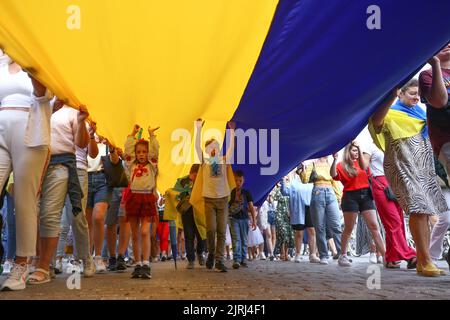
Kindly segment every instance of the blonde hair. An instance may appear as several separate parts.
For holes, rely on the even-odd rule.
[[[350,143],[346,146],[344,150],[343,163],[343,168],[348,175],[353,178],[354,176],[355,178],[358,174],[358,172],[354,165],[353,161],[351,157],[350,151],[354,146],[352,141],[351,143]]]

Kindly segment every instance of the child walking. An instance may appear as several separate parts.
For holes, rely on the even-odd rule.
[[[244,179],[244,173],[239,170],[234,173],[236,188],[232,190],[229,205],[229,222],[232,240],[233,242],[233,260],[234,258],[233,268],[237,269],[240,267],[247,267],[247,263],[245,261],[247,254],[247,249],[249,226],[249,219],[251,219],[250,225],[253,230],[256,230],[256,211],[253,205],[253,199],[249,190],[243,189]]]
[[[149,141],[140,138],[142,131],[139,125],[135,125],[132,132],[128,137],[125,144],[125,158],[127,170],[129,171],[130,183],[129,187],[124,192],[123,199],[126,212],[126,217],[129,222],[131,227],[133,251],[136,262],[135,268],[132,274],[132,278],[151,279],[150,256],[150,222],[158,222],[158,216],[157,203],[158,197],[156,189],[157,166],[159,150],[159,144],[155,135],[155,131],[160,128],[148,128],[149,137]],[[135,137],[139,131],[139,138]]]

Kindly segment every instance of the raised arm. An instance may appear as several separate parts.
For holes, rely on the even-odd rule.
[[[330,169],[330,174],[333,179],[334,179],[338,176],[337,167],[338,153],[334,153],[333,156],[333,162]]]
[[[79,147],[83,149],[87,147],[89,143],[89,134],[87,129],[86,126],[85,120],[88,118],[89,114],[85,106],[81,105],[78,113],[77,120],[77,127],[75,135],[75,144]]]
[[[228,121],[228,126],[230,134],[230,139],[229,143],[230,143],[226,153],[225,158],[226,163],[232,159],[234,155],[235,143],[235,130],[236,126],[235,122],[231,121],[229,123]]]
[[[397,89],[394,89],[384,101],[380,107],[372,116],[369,120],[370,121],[371,121],[374,127],[377,134],[381,133],[381,130],[383,126],[384,122],[384,120],[386,116],[394,102],[397,97]]]
[[[155,132],[159,129],[159,127],[153,128],[149,127],[148,129],[149,135],[149,151],[148,155],[149,157],[149,161],[152,162],[152,159],[158,159],[159,155],[159,143],[157,139],[156,138]]]
[[[135,125],[131,133],[127,138],[125,142],[124,155],[125,161],[128,166],[134,162],[136,158],[135,153],[136,134],[138,133],[140,129],[140,125]]]
[[[289,196],[290,194],[290,186],[288,185],[289,179],[288,177],[283,177],[283,179],[281,181],[281,186],[280,190],[282,195],[285,196]]]
[[[358,142],[354,141],[352,144],[358,149],[358,155],[359,153],[358,160],[359,164],[362,170],[367,171],[369,164],[362,152],[361,148]]]
[[[428,102],[434,107],[440,109],[445,107],[448,103],[448,95],[443,78],[440,61],[438,57],[435,56],[427,62],[432,66],[432,81],[430,89],[423,93]]]
[[[202,128],[204,124],[204,121],[201,119],[197,119],[195,124],[197,130],[195,142],[195,150],[199,160],[200,160],[201,163],[203,163],[203,151],[201,146],[202,136]]]
[[[92,122],[88,130],[90,138],[88,146],[88,155],[93,159],[95,159],[98,155],[99,151],[97,143],[95,138],[95,134],[97,129],[96,124],[95,122]]]

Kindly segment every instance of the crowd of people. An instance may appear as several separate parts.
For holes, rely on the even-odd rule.
[[[186,260],[186,269],[195,269],[197,265],[221,272],[228,272],[227,263],[234,269],[247,268],[250,260],[289,261],[300,263],[306,253],[311,264],[328,265],[334,260],[341,267],[351,267],[352,261],[348,254],[349,242],[357,223],[362,254],[370,252],[370,262],[383,264],[386,269],[399,269],[402,261],[420,275],[434,277],[446,275],[435,263],[443,257],[443,239],[450,225],[450,211],[436,173],[435,165],[440,163],[446,172],[450,173],[450,44],[429,61],[431,68],[392,92],[368,121],[373,144],[348,143],[341,158],[338,153],[301,164],[277,183],[266,199],[257,204],[246,184],[245,173],[227,163],[234,153],[234,122],[227,123],[232,138],[224,156],[218,140],[210,139],[202,147],[201,134],[204,121],[198,118],[195,148],[200,163],[192,165],[188,175],[179,178],[170,190],[158,190],[159,144],[156,135],[158,127],[148,127],[148,140],[143,137],[143,128],[136,124],[125,141],[123,150],[97,134],[97,124],[88,120],[89,113],[84,105],[77,109],[70,108],[4,54],[0,54],[0,178],[6,235],[3,271],[7,276],[0,290],[23,290],[26,286],[48,283],[60,272],[80,272],[87,278],[103,272],[123,272],[132,267],[131,278],[152,279],[151,263],[180,259]],[[415,249],[407,241],[405,216],[407,215]],[[419,105],[421,97],[428,108],[426,113]]]

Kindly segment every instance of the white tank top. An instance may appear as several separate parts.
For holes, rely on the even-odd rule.
[[[5,64],[5,65],[0,66],[0,106],[5,107],[30,107],[33,102],[32,94],[33,88],[31,80],[27,74],[21,70],[17,73],[11,75],[9,71],[9,66]]]

